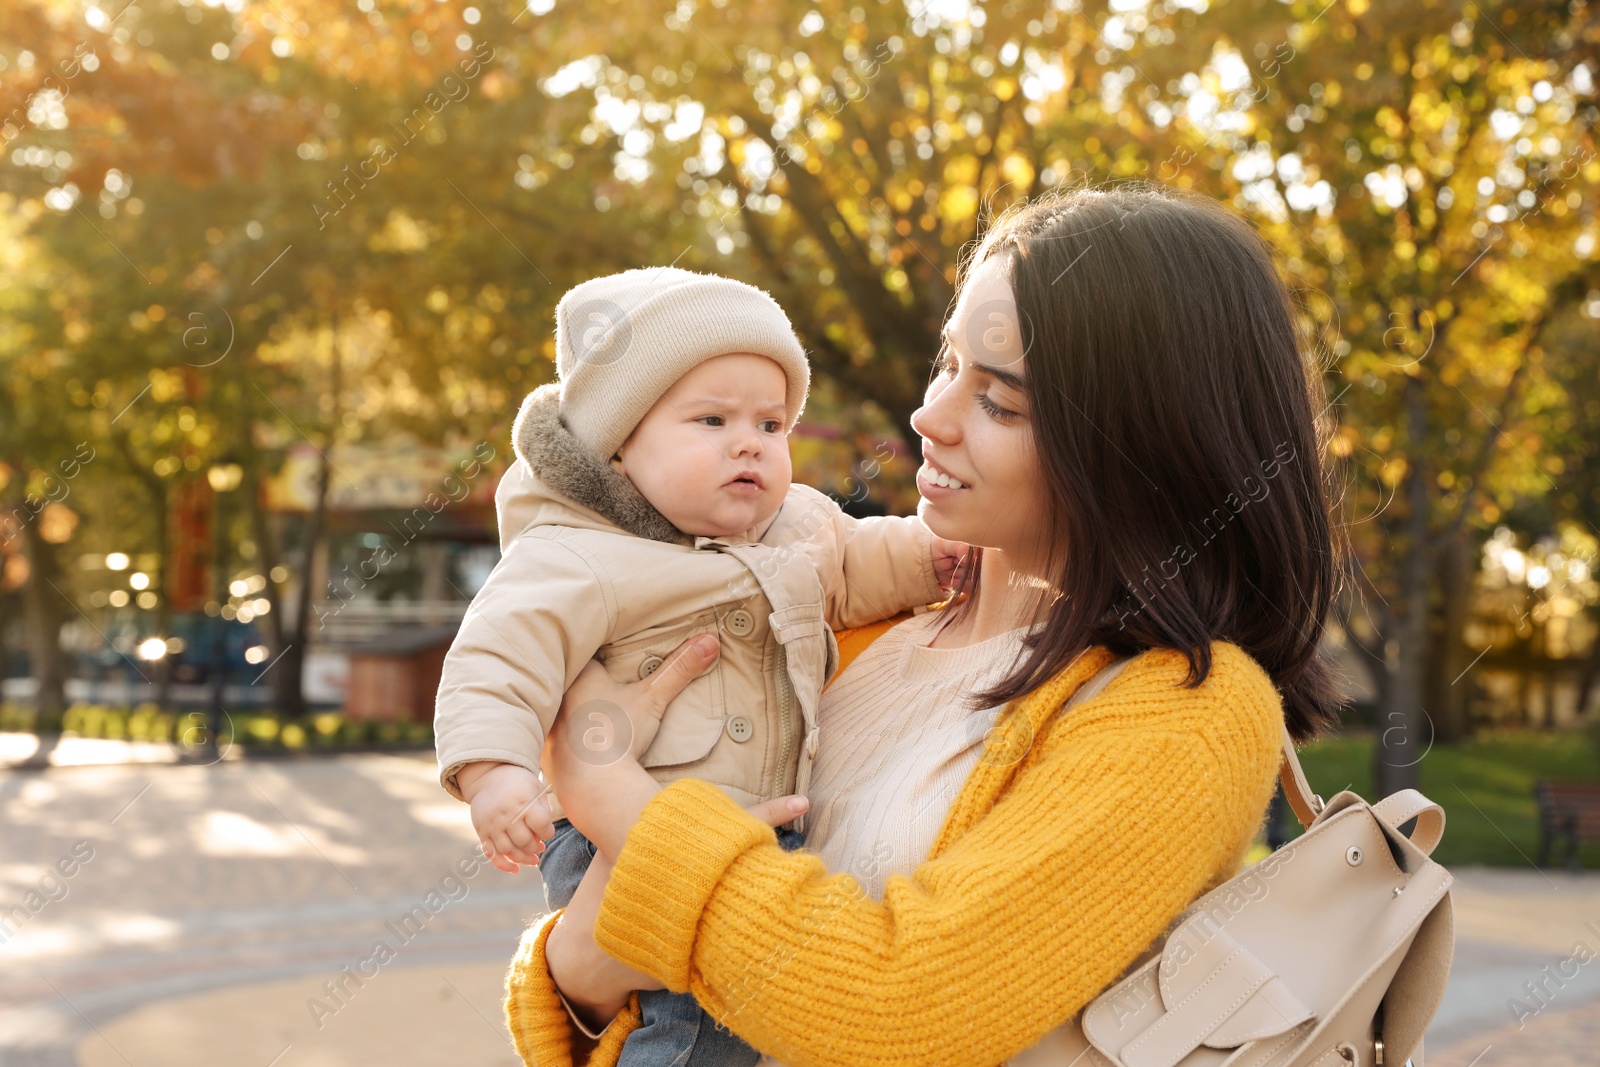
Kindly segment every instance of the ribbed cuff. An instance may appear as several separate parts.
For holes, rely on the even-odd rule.
[[[566,1010],[573,1026],[586,1037],[597,1041],[601,1039],[610,1023],[603,1027],[597,1032],[591,1029],[582,1019],[576,1010],[558,988],[557,994]]]
[[[506,975],[505,1017],[516,1050],[527,1067],[573,1067],[573,1038],[574,1020],[547,967],[545,944],[563,910],[556,910],[525,931]],[[631,994],[627,1006],[601,1031],[599,1043],[586,1062],[586,1067],[614,1067],[627,1036],[641,1024],[637,993]]]
[[[610,877],[593,933],[597,944],[605,952],[629,966],[658,979],[674,992],[686,992],[695,936],[703,911],[726,869],[747,849],[776,840],[773,829],[748,814],[716,786],[694,779],[680,779],[669,784],[646,804],[637,823],[631,828]]]

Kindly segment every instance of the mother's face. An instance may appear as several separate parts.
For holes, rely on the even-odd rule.
[[[1002,256],[991,256],[970,273],[946,327],[937,372],[910,424],[922,438],[923,466],[918,470],[919,516],[939,536],[1012,554],[1014,567],[1035,572],[1047,540],[1045,492],[1035,450],[1026,385],[1026,364],[1018,313]]]

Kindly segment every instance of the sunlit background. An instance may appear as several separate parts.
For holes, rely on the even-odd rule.
[[[482,1062],[503,1062],[496,977],[521,920],[543,908],[536,883],[488,873],[336,1020],[301,1005],[471,850],[465,812],[432,784],[430,718],[442,651],[498,556],[493,503],[520,397],[554,377],[553,305],[570,285],[617,269],[666,264],[729,274],[768,289],[790,314],[814,365],[814,394],[792,440],[797,475],[860,515],[913,510],[917,441],[910,432],[964,249],[998,210],[1051,189],[1135,178],[1199,190],[1232,205],[1274,243],[1331,405],[1330,475],[1355,558],[1327,635],[1352,697],[1343,733],[1305,753],[1319,792],[1351,786],[1370,798],[1419,783],[1451,812],[1444,862],[1488,866],[1463,926],[1479,999],[1448,1002],[1429,1061],[1468,1063],[1546,953],[1566,953],[1600,906],[1593,882],[1532,873],[1544,845],[1536,782],[1600,783],[1600,264],[1595,124],[1600,18],[1584,3],[1138,0],[736,2],[334,0],[7,0],[0,10],[0,754],[0,935],[0,1062],[190,1062],[360,1063],[381,1036],[390,1063],[439,1062],[395,1020],[435,1017]],[[81,838],[98,850],[55,901],[38,884]],[[1555,1064],[1576,1039],[1518,1032],[1517,1059]],[[1577,864],[1600,863],[1600,798],[1584,803]],[[1542,1012],[1600,1003],[1600,980],[1588,974]]]

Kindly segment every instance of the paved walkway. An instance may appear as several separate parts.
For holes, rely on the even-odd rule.
[[[438,790],[431,755],[419,754],[224,762],[214,766],[72,766],[33,772],[0,772],[0,1066],[114,1067],[413,1067],[455,1063],[516,1067],[499,1015],[502,973],[522,926],[545,908],[536,873],[508,876],[482,863],[467,877],[476,854],[465,809]],[[1449,991],[1428,1038],[1428,1067],[1594,1064],[1600,1047],[1600,874],[1466,869],[1456,871],[1457,960]],[[1594,963],[1566,963],[1580,941],[1597,956]],[[1543,980],[1545,1005],[1527,995],[1523,983]],[[1520,1027],[1510,1000],[1524,1003]]]
[[[499,1018],[500,978],[524,923],[545,910],[538,874],[506,875],[477,860],[466,808],[438,789],[431,755],[364,755],[325,759],[228,762],[211,767],[122,765],[0,774],[0,921],[0,1015],[0,1064],[234,1065],[435,1064],[514,1064]],[[342,979],[345,992],[335,999],[322,987]],[[386,963],[374,957],[379,941],[390,947]],[[359,987],[345,973],[370,974]]]

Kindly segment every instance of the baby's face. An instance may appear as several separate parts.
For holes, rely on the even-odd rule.
[[[705,360],[677,381],[654,405],[611,460],[611,466],[627,476],[652,505],[681,531],[692,535],[718,537],[740,533],[773,516],[785,499],[793,475],[785,428],[787,378],[778,363],[764,356],[737,352]]]

